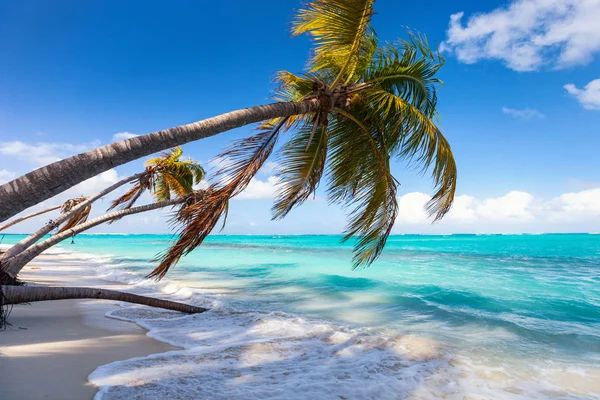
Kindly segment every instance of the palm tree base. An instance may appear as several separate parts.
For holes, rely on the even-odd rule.
[[[22,286],[24,283],[16,278],[13,277],[7,273],[1,268],[0,269],[0,285],[1,285]]]

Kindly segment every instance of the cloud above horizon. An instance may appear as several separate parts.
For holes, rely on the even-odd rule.
[[[574,84],[570,83],[565,85],[564,86],[568,93],[575,97],[580,104],[586,109],[591,110],[600,110],[600,79],[596,79],[591,81],[582,89],[577,88]],[[600,20],[599,23],[600,26]]]
[[[528,108],[522,109],[517,109],[506,107],[502,107],[502,111],[503,113],[514,117],[528,120],[535,119],[542,119],[546,117],[545,115],[537,110]]]
[[[511,191],[500,197],[480,199],[469,195],[462,195],[456,196],[453,208],[438,225],[442,228],[448,227],[452,231],[467,229],[476,233],[502,228],[503,231],[519,232],[536,231],[544,231],[551,227],[555,227],[559,230],[565,230],[564,226],[573,226],[572,223],[600,223],[600,187],[592,189],[566,193],[550,199],[539,199],[529,193],[522,191]],[[399,197],[400,212],[397,219],[399,227],[406,225],[418,225],[425,226],[431,224],[431,219],[427,215],[425,207],[430,198],[428,194],[417,192],[412,192]]]
[[[112,137],[112,142],[116,142],[128,139],[139,136],[139,135],[133,133],[127,132],[118,132],[120,133],[115,133]]]
[[[29,143],[25,143],[21,141],[0,142],[0,154],[6,156],[11,156],[33,165],[37,167],[46,165],[60,160],[78,153],[84,152],[99,146],[100,142],[96,140],[92,142],[81,144],[46,142]]]
[[[459,12],[451,15],[446,39],[442,44],[442,50],[453,52],[461,62],[470,64],[483,60],[501,60],[508,68],[518,71],[534,71],[546,66],[559,69],[572,66],[589,64],[600,49],[600,0],[513,0],[507,6],[499,7],[488,12],[476,13],[464,21],[465,13]]]

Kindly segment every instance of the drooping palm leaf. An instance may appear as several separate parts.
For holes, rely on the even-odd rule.
[[[394,118],[386,115],[401,115],[392,126],[391,134],[385,138],[389,140],[388,149],[391,154],[396,154],[413,162],[424,171],[433,166],[432,176],[437,190],[428,204],[427,209],[431,215],[435,215],[434,221],[440,220],[450,209],[452,205],[456,188],[457,178],[457,167],[449,144],[435,123],[417,108],[396,95],[380,90],[368,91],[368,95],[374,103],[385,109],[381,118]]]
[[[319,125],[313,133],[313,127],[307,124],[297,130],[292,138],[284,146],[278,159],[280,183],[273,209],[273,218],[283,218],[290,212],[292,208],[304,202],[316,189],[324,171],[327,154],[327,130],[325,125]]]
[[[344,241],[357,237],[354,249],[354,268],[364,267],[372,263],[382,251],[393,226],[397,215],[397,204],[396,195],[397,183],[389,169],[389,156],[378,132],[365,130],[365,126],[358,116],[345,113],[332,121],[331,125],[329,146],[331,150],[328,158],[329,182],[328,192],[330,201],[343,204],[351,209]]]

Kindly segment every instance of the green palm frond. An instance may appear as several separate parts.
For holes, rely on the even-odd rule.
[[[278,84],[274,97],[279,101],[315,101],[319,106],[314,112],[266,121],[261,126],[263,132],[237,143],[219,156],[227,161],[227,166],[217,173],[218,180],[213,182],[203,200],[182,208],[176,216],[176,222],[182,225],[179,238],[175,245],[160,257],[160,265],[149,275],[160,279],[179,259],[199,245],[225,215],[228,201],[244,189],[272,151],[280,132],[287,132],[291,138],[282,147],[279,158],[278,190],[273,209],[273,219],[282,218],[316,191],[324,174],[328,182],[327,195],[330,202],[341,204],[350,212],[344,240],[356,239],[354,247],[354,268],[369,266],[381,253],[397,217],[397,180],[391,175],[390,161],[394,156],[431,173],[436,190],[427,208],[436,221],[443,217],[451,207],[456,190],[457,167],[448,142],[438,127],[437,90],[442,83],[436,75],[445,62],[438,52],[431,49],[424,35],[409,33],[408,39],[391,44],[380,45],[378,37],[371,25],[374,0],[309,0],[298,12],[292,26],[292,35],[309,34],[313,43],[313,53],[304,73],[278,72],[274,78]],[[172,192],[175,187],[185,188],[190,181],[187,172],[164,178],[169,182],[160,189]]]
[[[149,159],[145,163],[146,166],[145,173],[131,189],[115,200],[112,203],[108,210],[118,207],[121,209],[127,209],[132,207],[145,191],[153,192],[155,199],[159,201],[170,199],[174,196],[181,197],[188,195],[193,191],[193,186],[201,182],[205,175],[205,171],[196,161],[189,159],[182,160],[183,150],[178,146],[160,154],[160,156]]]
[[[290,212],[292,208],[302,203],[316,190],[324,170],[327,153],[327,130],[325,125],[318,126],[306,124],[294,132],[293,136],[283,147],[278,159],[279,169],[278,176],[281,183],[272,209],[274,218],[283,218]]]
[[[370,24],[373,11],[374,0],[314,0],[305,4],[304,8],[299,10],[292,24],[292,35],[307,33],[312,36],[314,43],[314,55],[310,65],[313,72],[325,69],[335,69],[337,74],[331,86],[342,81],[347,83],[352,77],[360,60],[360,55],[369,44],[374,34]]]
[[[160,179],[157,179],[156,183],[154,187],[154,196],[157,201],[171,200],[171,193],[172,189],[169,183],[169,179],[165,179],[164,176]]]
[[[443,83],[435,77],[435,73],[443,64],[443,59],[439,58],[432,59],[421,54],[418,46],[414,45],[410,42],[403,42],[400,48],[389,45],[378,49],[373,56],[371,64],[365,73],[363,86],[377,90],[382,90],[395,95],[416,107],[429,117],[434,117],[437,103],[437,96],[436,85]]]
[[[390,172],[389,157],[381,140],[381,135],[374,131],[366,131],[360,115],[354,115],[349,119],[346,112],[331,122],[329,146],[331,150],[328,158],[329,192],[329,201],[341,203],[350,209],[349,221],[344,241],[357,237],[354,249],[354,268],[364,267],[372,263],[382,251],[393,226],[397,215],[397,203],[396,196],[397,182]]]
[[[380,120],[392,121],[387,125],[389,129],[385,137],[387,143],[388,151],[410,161],[421,168],[423,172],[433,166],[432,176],[437,189],[427,207],[429,214],[434,216],[434,221],[440,220],[450,209],[453,203],[457,180],[457,167],[449,143],[434,122],[417,108],[400,97],[382,90],[371,90],[367,95],[373,104],[378,104]],[[395,114],[402,117],[394,118]]]

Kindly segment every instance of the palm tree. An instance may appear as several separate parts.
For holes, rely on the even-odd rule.
[[[91,210],[91,203],[82,208],[78,206],[84,202],[89,203],[85,197],[81,197],[69,200],[62,205],[61,212],[71,216],[54,236],[34,246],[31,239],[28,246],[20,246],[19,252],[11,252],[10,248],[0,261],[1,270],[4,274],[2,279],[6,282],[14,282],[16,275],[28,262],[48,248],[67,238],[105,222],[111,223],[125,216],[185,202],[189,195],[193,193],[193,187],[201,182],[205,174],[204,170],[197,161],[190,159],[182,159],[183,151],[179,146],[164,152],[159,156],[148,160],[145,164],[145,171],[137,175],[134,186],[123,195],[113,201],[107,212],[119,206],[120,211],[107,214],[85,223]],[[152,192],[157,203],[139,207],[131,208],[134,204],[146,190]],[[196,193],[195,200],[200,199]],[[59,225],[54,221],[53,226]]]
[[[185,313],[201,313],[207,311],[207,309],[191,305],[127,293],[104,289],[81,287],[56,287],[0,285],[0,329],[3,329],[7,324],[8,313],[5,307],[19,304],[53,300],[76,299],[105,299],[126,302],[177,311]]]
[[[40,243],[33,246],[19,255],[8,260],[0,271],[0,329],[6,325],[9,312],[4,308],[10,305],[40,301],[89,298],[116,300],[178,311],[186,313],[200,313],[206,311],[205,308],[164,300],[104,289],[80,287],[39,287],[33,286],[21,287],[15,277],[28,262],[48,248],[67,238],[105,222],[129,215],[165,207],[179,205],[184,208],[203,200],[206,195],[206,191],[197,191],[174,199],[164,200],[146,205],[119,210],[80,224],[63,231]]]
[[[183,151],[179,146],[162,153],[159,157],[152,158],[146,161],[144,173],[139,178],[135,185],[118,199],[114,200],[108,210],[118,207],[122,209],[130,209],[145,191],[151,191],[154,195],[156,201],[170,200],[173,195],[177,197],[185,196],[193,191],[193,186],[198,184],[204,179],[205,173],[204,169],[195,161],[191,159],[181,159]]]
[[[127,183],[137,180],[144,174],[140,173],[124,178],[84,201],[80,202],[69,209],[62,213],[55,219],[38,230],[9,248],[2,256],[0,259],[0,263],[4,260],[20,253],[36,242],[41,238],[52,231],[57,227],[68,221],[95,201],[103,197]]]
[[[219,221],[229,200],[241,192],[272,153],[281,134],[288,130],[290,134],[278,157],[280,184],[273,210],[273,219],[283,218],[294,208],[313,195],[323,176],[328,176],[328,200],[351,210],[344,240],[357,237],[354,248],[354,269],[368,266],[381,254],[397,216],[397,181],[390,172],[390,160],[394,158],[406,160],[425,170],[431,169],[436,190],[427,208],[435,220],[441,219],[449,210],[453,202],[457,175],[456,165],[449,145],[437,125],[437,85],[441,83],[435,76],[445,61],[438,53],[432,51],[423,35],[409,34],[409,38],[394,44],[380,44],[371,22],[373,1],[349,0],[314,0],[299,11],[293,23],[293,35],[308,33],[313,39],[314,53],[304,74],[298,75],[283,71],[277,74],[278,85],[277,100],[299,104],[316,100],[317,108],[308,112],[274,118],[263,124],[260,133],[235,143],[218,157],[228,163],[217,175],[205,200],[180,211],[178,218],[181,225],[179,239],[161,258],[161,264],[148,276],[160,279],[181,257],[199,246]]]
[[[11,247],[0,257],[0,265],[8,259],[18,255],[54,229],[64,224],[60,229],[59,233],[85,221],[91,210],[91,203],[106,195],[127,183],[136,182],[133,187],[113,203],[109,210],[124,203],[126,208],[131,207],[146,189],[153,192],[157,201],[170,199],[172,194],[178,196],[183,196],[192,192],[192,187],[200,182],[204,177],[204,170],[196,161],[189,159],[181,159],[184,150],[178,147],[163,153],[160,157],[152,158],[146,162],[146,168],[144,172],[127,177],[112,185],[91,198],[85,198],[71,199],[64,203],[61,209],[61,216]]]
[[[189,206],[193,198],[194,202],[200,201],[204,196],[204,192],[195,192],[183,195],[176,198],[163,200],[153,203],[135,207],[126,208],[103,215],[61,231],[47,239],[30,247],[16,256],[9,258],[5,260],[2,267],[3,271],[9,275],[11,279],[16,279],[17,275],[27,263],[49,248],[59,243],[80,233],[106,222],[110,223],[126,216],[177,205]]]
[[[72,210],[80,204],[88,199],[84,197],[79,197],[77,198],[69,199],[61,205],[56,206],[33,213],[16,219],[4,225],[0,226],[0,231],[12,226],[23,221],[42,214],[59,209],[61,215],[69,213],[69,219],[64,226],[72,225],[73,226],[86,220],[91,210],[91,205],[86,203],[86,207],[78,207],[75,212],[71,213]],[[55,221],[51,221],[48,225],[51,226],[50,230],[54,227],[60,226]]]
[[[90,151],[67,158],[37,169],[0,186],[0,223],[32,206],[56,195],[83,181],[115,167],[151,154],[176,146],[215,135],[235,128],[281,116],[301,114],[316,110],[318,105],[318,100],[308,100],[300,103],[290,102],[282,102],[253,107],[234,111],[193,123],[159,131],[103,146]]]

